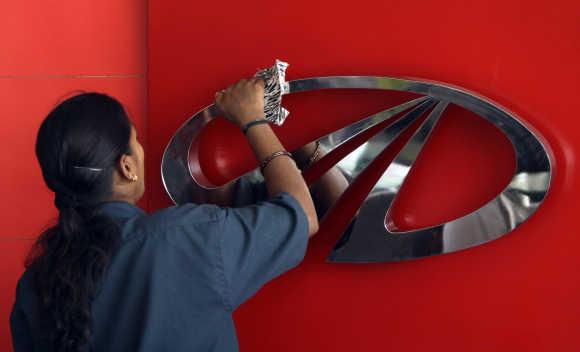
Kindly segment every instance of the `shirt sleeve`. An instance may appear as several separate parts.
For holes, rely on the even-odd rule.
[[[225,213],[221,222],[220,237],[220,247],[226,286],[226,300],[232,310],[236,308],[259,290],[264,284],[300,263],[305,254],[308,240],[308,219],[302,207],[294,197],[286,192],[282,192],[268,200],[244,207],[222,208]]]

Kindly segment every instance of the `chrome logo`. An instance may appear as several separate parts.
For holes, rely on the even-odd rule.
[[[416,93],[422,96],[363,119],[319,139],[322,146],[328,153],[380,123],[400,115],[394,122],[375,134],[335,164],[351,180],[355,180],[376,157],[415,122],[424,119],[418,128],[389,165],[367,196],[356,215],[335,247],[329,258],[330,262],[384,262],[405,260],[447,253],[479,245],[498,238],[510,232],[530,217],[538,209],[548,192],[552,175],[552,162],[549,151],[541,136],[510,112],[489,100],[460,88],[432,82],[384,77],[360,76],[333,76],[301,79],[287,82],[288,94],[325,89],[363,89],[405,91]],[[398,231],[392,219],[390,209],[398,193],[402,188],[414,162],[429,138],[432,131],[449,104],[456,104],[487,120],[504,133],[513,146],[516,164],[514,173],[508,185],[494,198],[478,209],[466,215],[438,225],[409,231]],[[182,125],[174,135],[165,150],[162,161],[162,178],[166,191],[176,204],[189,203],[195,191],[210,188],[209,183],[204,177],[194,156],[190,155],[190,146],[205,124],[216,116],[215,106],[209,106],[195,114]]]

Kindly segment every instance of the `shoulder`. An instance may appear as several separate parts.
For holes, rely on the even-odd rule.
[[[147,220],[151,225],[172,226],[180,226],[194,224],[200,224],[223,221],[223,208],[213,204],[206,204],[186,203],[188,204],[177,205],[157,210],[147,216]]]
[[[15,302],[19,302],[19,306],[26,307],[29,305],[34,303],[38,293],[35,292],[34,278],[34,274],[29,270],[25,270],[17,282],[15,292]]]
[[[225,215],[224,208],[211,204],[202,204],[188,203],[186,204],[173,206],[157,210],[150,214],[133,218],[125,222],[123,226],[124,238],[126,242],[142,241],[155,242],[161,241],[171,243],[179,242],[183,240],[197,240],[201,241],[215,232],[219,224],[223,222]]]
[[[224,208],[224,231],[230,230],[241,232],[261,232],[265,234],[279,232],[283,226],[288,225],[289,230],[295,229],[298,231],[303,231],[308,232],[308,221],[306,213],[296,198],[287,192],[280,192],[266,200],[264,200],[245,206]]]

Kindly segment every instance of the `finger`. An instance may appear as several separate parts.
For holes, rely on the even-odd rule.
[[[217,106],[221,108],[224,96],[224,92],[223,90],[215,93],[215,102]]]
[[[239,88],[243,87],[246,83],[247,81],[245,79],[241,79],[237,82],[236,83],[234,88]]]
[[[261,78],[256,78],[253,82],[252,80],[252,85],[255,90],[261,93],[263,93],[265,89],[265,84],[263,79]]]

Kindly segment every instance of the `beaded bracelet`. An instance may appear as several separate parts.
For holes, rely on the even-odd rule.
[[[284,155],[288,156],[293,160],[292,154],[286,151],[278,151],[273,153],[264,159],[260,164],[260,170],[262,174],[264,170],[270,161],[279,156]]]

